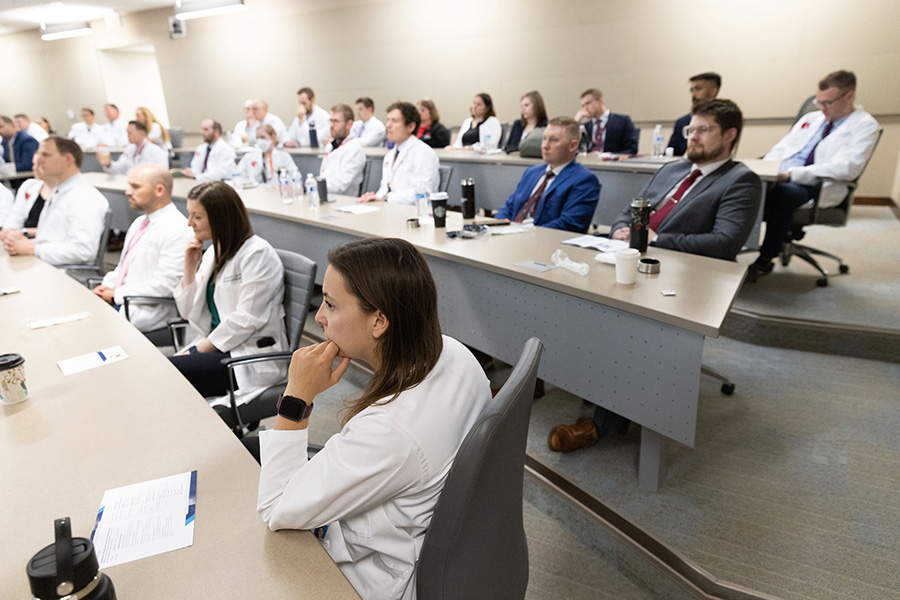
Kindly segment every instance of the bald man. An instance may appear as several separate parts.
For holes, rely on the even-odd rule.
[[[182,277],[184,265],[184,254],[187,243],[194,237],[186,219],[172,203],[173,178],[166,169],[154,164],[146,164],[133,168],[128,175],[128,186],[125,191],[130,208],[145,213],[134,221],[127,232],[117,268],[105,275],[101,284],[93,289],[94,293],[108,303],[118,308],[127,296],[147,296],[172,297],[172,290]],[[136,304],[129,308],[129,319],[135,327],[145,332],[164,327],[169,319],[178,317],[174,305],[152,304]]]

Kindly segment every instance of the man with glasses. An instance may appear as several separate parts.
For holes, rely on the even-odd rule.
[[[341,103],[332,107],[330,117],[330,133],[332,140],[326,147],[322,160],[320,171],[320,176],[325,176],[328,193],[358,195],[366,160],[366,156],[360,141],[350,133],[353,125],[353,112],[349,105]]]
[[[773,259],[779,255],[790,231],[794,211],[818,195],[820,208],[828,208],[840,205],[849,190],[846,183],[855,179],[860,175],[875,145],[879,125],[873,117],[855,104],[856,76],[850,71],[835,71],[819,82],[816,97],[817,110],[802,117],[785,137],[772,148],[764,159],[782,162],[776,182],[767,193],[764,216],[767,226],[759,257],[750,269],[749,280],[754,281],[759,277],[769,274],[773,268]]]
[[[693,106],[690,124],[683,132],[687,142],[686,160],[667,164],[656,173],[641,194],[651,201],[649,241],[655,246],[732,261],[752,231],[758,213],[762,187],[759,177],[744,165],[731,159],[732,151],[739,138],[743,123],[742,112],[733,101],[721,99],[700,100]],[[630,423],[628,419],[597,406],[592,417],[583,417],[572,425],[559,425],[553,428],[548,437],[548,447],[555,452],[571,452],[594,445],[608,433],[625,433]],[[630,209],[625,209],[610,228],[612,238],[629,241]]]

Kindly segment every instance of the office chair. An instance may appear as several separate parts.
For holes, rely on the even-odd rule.
[[[499,142],[497,147],[502,149],[506,141],[508,132],[510,127],[510,124],[504,121],[501,125],[501,134]]]
[[[792,125],[799,121],[802,117],[810,112],[814,111],[819,110],[816,104],[815,99],[815,95],[811,95],[802,103],[800,108],[794,120]]]
[[[792,219],[792,229],[782,248],[780,259],[783,266],[787,266],[794,255],[809,264],[822,275],[817,281],[818,287],[824,287],[828,285],[829,274],[813,256],[821,256],[829,258],[837,262],[840,273],[845,274],[849,272],[849,266],[845,264],[841,258],[831,253],[798,243],[805,235],[805,227],[812,225],[827,225],[833,227],[842,227],[846,225],[858,182],[865,170],[882,136],[883,128],[878,130],[875,143],[859,175],[853,180],[847,183],[848,189],[847,194],[839,205],[831,208],[819,208],[818,203],[821,192],[812,201],[812,206],[798,208],[794,213]]]
[[[85,264],[75,264],[59,265],[58,268],[67,271],[65,272],[81,283],[85,285],[90,277],[102,277],[104,273],[103,264],[103,259],[106,251],[112,223],[112,211],[107,210],[104,220],[104,225],[99,242],[98,249],[92,262]]]
[[[370,184],[371,161],[367,159],[364,165],[362,176],[359,187],[358,191],[358,195],[361,196],[367,189],[367,184]]]
[[[449,166],[439,166],[439,173],[440,177],[439,184],[439,191],[444,192],[448,192],[451,180],[453,169],[453,167]]]
[[[237,436],[241,437],[262,419],[276,415],[276,405],[278,397],[283,391],[285,382],[280,382],[267,388],[260,394],[242,405],[237,405],[234,386],[234,369],[239,366],[274,360],[290,360],[293,353],[299,346],[314,289],[317,264],[305,256],[278,248],[277,252],[283,264],[285,289],[283,303],[290,350],[223,359],[222,364],[227,367],[229,374],[229,389],[230,415],[223,415]]]
[[[495,397],[495,409],[483,416],[468,433],[456,456],[438,501],[421,550],[416,570],[417,597],[422,600],[524,598],[528,580],[528,551],[522,516],[524,456],[535,383],[543,346],[537,338],[531,338],[526,343],[509,379]]]

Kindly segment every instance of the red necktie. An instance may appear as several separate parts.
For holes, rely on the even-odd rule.
[[[536,213],[537,206],[549,182],[554,177],[555,173],[551,170],[546,173],[543,181],[530,197],[523,207],[516,216],[514,221],[520,223],[526,218]]]
[[[649,222],[649,226],[651,230],[656,231],[661,223],[679,202],[686,191],[696,180],[701,174],[700,169],[694,169],[691,173],[680,185],[673,196],[660,208],[651,214]]]
[[[605,130],[605,127],[601,128],[601,122],[598,118],[595,123],[593,140],[592,141],[591,151],[603,151],[603,134]]]

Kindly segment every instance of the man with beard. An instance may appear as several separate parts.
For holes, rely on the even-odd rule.
[[[196,150],[191,162],[190,168],[182,169],[182,173],[187,177],[195,179],[200,182],[216,180],[227,180],[231,177],[235,167],[236,154],[232,147],[222,138],[222,127],[220,123],[212,119],[206,119],[201,122],[201,132],[204,142]]]
[[[690,124],[683,133],[687,141],[687,160],[667,164],[655,174],[642,193],[651,203],[649,240],[654,246],[727,260],[733,260],[749,236],[758,215],[762,190],[760,178],[744,165],[731,159],[731,153],[740,135],[743,121],[739,107],[730,100],[712,99],[698,102],[693,108]],[[608,433],[625,433],[630,423],[628,419],[597,406],[593,418],[585,417],[572,425],[560,425],[553,428],[548,436],[548,446],[555,452],[572,452],[595,444]],[[630,210],[626,208],[611,226],[612,238],[629,241]]]
[[[694,76],[689,79],[692,105],[699,101],[717,97],[721,84],[721,77],[715,72],[706,72]],[[673,150],[674,156],[682,156],[686,153],[687,141],[683,135],[683,129],[689,125],[692,115],[688,113],[676,121],[668,144]]]

